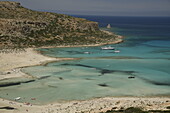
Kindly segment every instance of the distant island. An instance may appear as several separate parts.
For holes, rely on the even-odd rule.
[[[119,36],[119,39],[117,38],[118,36],[110,33],[101,31],[98,26],[97,22],[90,21],[85,19],[79,18],[74,17],[62,14],[60,14],[45,12],[34,11],[23,7],[20,3],[17,2],[1,1],[0,2],[0,49],[22,48],[35,47],[53,46],[84,45],[98,44],[111,42],[113,43],[118,40],[118,42],[122,41]]]

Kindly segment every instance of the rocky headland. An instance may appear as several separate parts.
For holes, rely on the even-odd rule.
[[[18,49],[31,47],[54,46],[83,45],[98,44],[102,43],[113,42],[117,40],[117,36],[112,34],[109,34],[100,30],[97,22],[90,21],[85,19],[79,18],[74,17],[66,15],[47,12],[44,12],[34,11],[23,7],[20,3],[16,2],[0,1],[0,49]],[[118,40],[120,41],[120,37]]]

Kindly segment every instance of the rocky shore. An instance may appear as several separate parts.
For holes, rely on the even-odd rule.
[[[0,1],[0,39],[1,37],[0,44],[0,50],[7,49],[15,49],[30,48],[34,48],[46,46],[66,46],[70,45],[72,46],[77,45],[75,46],[82,45],[97,45],[101,43],[114,42],[117,37],[108,33],[101,31],[98,26],[99,26],[97,22],[90,21],[82,18],[78,18],[62,14],[53,13],[47,12],[34,11],[30,9],[24,8],[19,2]]]

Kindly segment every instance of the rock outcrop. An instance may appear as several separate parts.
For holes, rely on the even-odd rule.
[[[71,16],[60,14],[45,12],[34,11],[23,7],[18,3],[16,2],[0,1],[0,48],[13,48],[20,47],[18,48],[29,47],[54,46],[63,45],[71,45],[90,44],[94,44],[111,40],[113,41],[115,37],[103,32],[99,30],[98,23],[96,22],[89,21],[85,19],[80,18],[76,18]]]

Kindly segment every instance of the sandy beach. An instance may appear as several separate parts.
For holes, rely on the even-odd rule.
[[[117,97],[107,97],[103,98],[100,98],[83,101],[76,101],[57,103],[52,103],[45,105],[32,105],[28,103],[19,103],[13,100],[7,100],[0,98],[0,108],[3,107],[7,107],[8,106],[13,108],[15,109],[8,110],[4,109],[0,109],[0,111],[0,113],[82,113],[80,112],[89,113],[98,113],[100,112],[109,110],[114,109],[116,110],[125,109],[129,107],[139,107],[145,110],[168,110],[167,107],[170,106],[170,98],[168,97]],[[22,72],[21,73],[21,68],[27,66],[40,65],[49,62],[61,60],[65,60],[63,59],[53,58],[41,55],[41,54],[36,51],[32,48],[28,48],[25,52],[15,53],[10,53],[6,54],[4,53],[0,53],[0,80],[16,77],[30,77],[30,76]],[[118,43],[123,40],[117,40],[119,41],[113,43]],[[119,37],[120,39],[123,37]]]
[[[46,105],[38,106],[40,105],[33,105],[26,103],[22,103],[14,102],[6,100],[0,99],[0,107],[9,106],[15,109],[10,110],[0,109],[0,112],[5,113],[83,113],[95,113],[104,112],[108,110],[114,109],[115,110],[125,109],[131,107],[138,107],[144,110],[167,110],[167,107],[170,106],[170,98],[166,98],[166,97],[163,98],[159,97],[151,98],[129,97],[105,97],[107,98],[102,98],[89,100],[83,101],[74,101],[62,103],[53,103]]]
[[[24,73],[23,73],[20,71],[22,67],[29,66],[38,65],[48,62],[58,60],[55,58],[47,57],[40,54],[32,48],[29,48],[24,51],[19,52],[21,53],[10,52],[12,53],[0,53],[0,80],[9,78],[20,77],[30,77]]]

